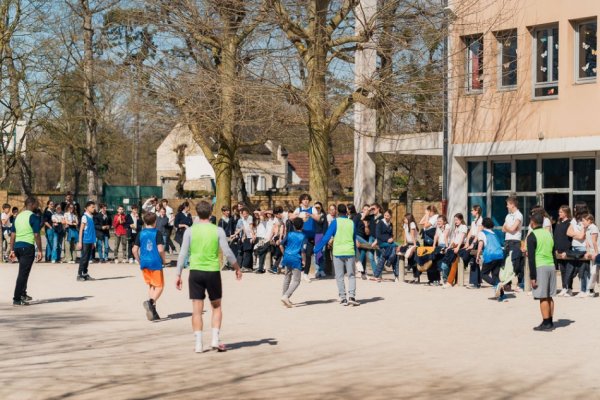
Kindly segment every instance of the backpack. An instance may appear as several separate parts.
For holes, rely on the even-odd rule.
[[[484,264],[494,261],[498,260],[502,260],[504,257],[504,251],[496,234],[491,232],[483,231],[486,238],[486,244],[484,248],[482,257]]]

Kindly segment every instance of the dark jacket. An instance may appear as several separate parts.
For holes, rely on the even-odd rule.
[[[94,215],[94,219],[93,217],[96,233],[97,239],[101,239],[110,237],[110,233],[111,219],[107,214],[105,215],[99,212]],[[108,228],[103,230],[101,226],[108,226]]]
[[[387,225],[382,218],[377,224],[376,229],[376,238],[380,246],[383,244],[388,243],[388,239],[393,238],[393,225],[390,221],[390,225]]]
[[[129,237],[135,237],[140,231],[142,227],[141,218],[138,214],[137,222],[134,226],[134,221],[131,215],[132,214],[128,214],[126,218],[126,220],[125,224],[127,229],[127,233]],[[135,230],[137,232],[132,232]]]

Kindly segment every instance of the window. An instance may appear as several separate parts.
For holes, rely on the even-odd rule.
[[[595,215],[595,196],[594,194],[584,195],[580,195],[574,194],[573,197],[573,205],[578,204],[576,203],[582,202],[586,203],[587,206],[589,210],[592,215]]]
[[[536,172],[537,168],[535,159],[531,160],[516,160],[516,188],[517,192],[536,192]]]
[[[500,88],[509,88],[517,85],[517,30],[512,30],[510,31],[500,32],[497,36],[499,52],[500,72]]]
[[[482,209],[482,215],[485,217],[487,214],[487,210],[486,197],[488,197],[484,194],[483,196],[471,196],[471,194],[468,198],[468,224],[472,224],[471,223],[473,219],[471,212],[472,207],[476,205],[479,205]]]
[[[542,160],[542,184],[543,188],[569,188],[569,158],[562,158],[560,159],[546,159]]]
[[[597,24],[596,20],[579,23],[576,27],[576,55],[576,80],[583,81],[595,80],[597,73]]]
[[[468,189],[469,193],[483,193],[487,191],[486,185],[487,163],[483,161],[479,162],[468,162]]]
[[[483,35],[477,35],[475,36],[467,37],[464,39],[466,47],[466,79],[467,81],[466,88],[468,92],[475,92],[483,90]]]
[[[492,196],[491,208],[491,217],[495,226],[503,227],[504,222],[505,218],[508,213],[506,203],[507,196],[503,195],[504,196]]]
[[[558,65],[559,45],[558,26],[551,27],[541,28],[534,30],[534,71],[536,79],[535,82],[534,97],[558,96],[558,88],[559,70]]]
[[[493,162],[493,170],[492,174],[493,178],[493,191],[511,191],[511,162]]]
[[[573,189],[576,191],[595,191],[596,186],[595,177],[596,164],[595,159],[573,159]]]

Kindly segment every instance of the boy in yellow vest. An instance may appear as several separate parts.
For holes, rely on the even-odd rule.
[[[532,328],[536,331],[552,331],[554,328],[553,322],[554,308],[554,302],[552,298],[556,292],[556,279],[553,255],[553,250],[554,244],[552,235],[547,230],[543,228],[543,221],[544,215],[538,212],[531,215],[531,226],[533,230],[527,239],[528,260],[530,269],[530,275],[534,298],[540,300],[540,310],[544,321],[539,326]]]
[[[25,306],[30,304],[27,302],[33,299],[27,295],[27,284],[29,276],[34,260],[41,261],[42,257],[42,247],[40,234],[41,224],[41,218],[34,213],[39,206],[37,199],[33,197],[28,197],[25,201],[25,209],[17,215],[12,227],[10,247],[10,256],[11,262],[18,258],[19,266],[19,270],[16,282],[13,300],[13,306]],[[35,246],[37,246],[37,255],[36,257]]]
[[[189,293],[193,304],[192,323],[195,339],[195,352],[200,354],[204,351],[202,339],[202,331],[203,327],[202,314],[204,307],[204,301],[207,291],[212,307],[212,349],[221,352],[227,351],[225,346],[220,343],[219,336],[222,319],[221,299],[222,295],[222,285],[220,272],[219,251],[220,247],[223,254],[235,271],[237,280],[241,280],[242,274],[235,256],[229,247],[226,235],[223,229],[214,225],[210,221],[212,206],[207,202],[201,201],[195,206],[200,221],[195,223],[185,231],[178,258],[176,286],[178,290],[182,290],[182,283],[181,274],[185,264],[187,256],[189,255]]]
[[[356,234],[353,221],[347,217],[347,207],[343,204],[339,204],[337,208],[338,213],[338,217],[331,222],[327,231],[321,240],[314,249],[315,254],[320,252],[327,244],[332,237],[333,239],[333,261],[340,302],[342,306],[358,306],[359,304],[355,297],[356,288],[355,269],[356,239]],[[346,292],[344,276],[346,273],[348,277],[348,297],[346,297]]]

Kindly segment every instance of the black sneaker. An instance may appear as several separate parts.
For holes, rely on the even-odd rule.
[[[26,301],[32,301],[33,299],[32,297],[26,294],[21,296],[21,300]]]
[[[266,271],[263,269],[258,269],[260,270],[256,270],[255,273],[260,274],[264,274]]]
[[[86,280],[85,276],[81,275],[78,275],[77,277],[77,281],[84,281]]]
[[[536,331],[548,332],[554,330],[554,326],[551,322],[550,324],[543,323],[538,326],[534,327],[533,330]]]
[[[278,273],[278,271],[277,270],[269,269],[268,272],[272,274],[277,275]]]
[[[147,300],[143,302],[143,306],[146,312],[146,316],[149,321],[152,321],[154,317],[153,308],[151,302],[148,300]]]
[[[348,300],[344,298],[344,299],[341,300],[340,303],[342,306],[348,306]]]
[[[360,304],[354,297],[350,297],[348,300],[348,304],[351,306],[359,306]]]
[[[13,301],[13,306],[17,307],[20,306],[27,306],[30,304],[22,299],[21,300],[15,301]]]
[[[95,278],[91,277],[91,276],[87,274],[83,276],[84,278],[84,280],[89,281],[95,281]]]

